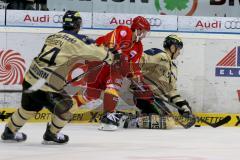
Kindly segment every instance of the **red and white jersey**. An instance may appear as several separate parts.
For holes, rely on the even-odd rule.
[[[121,68],[123,69],[125,73],[124,76],[132,77],[133,76],[140,76],[141,74],[141,70],[139,66],[139,63],[142,56],[143,50],[143,46],[141,42],[141,41],[137,42],[134,42],[132,47],[128,50],[125,50],[122,54],[121,62],[122,64]]]
[[[140,73],[140,69],[137,64],[138,64],[142,55],[143,51],[143,46],[141,42],[142,41],[137,42],[133,42],[132,40],[133,34],[132,30],[128,27],[126,26],[118,26],[116,29],[110,32],[105,35],[98,38],[97,38],[95,43],[99,46],[102,45],[108,48],[112,51],[117,51],[117,52],[122,54],[121,57],[122,69],[124,69],[124,76],[131,74],[135,75],[139,75]]]
[[[118,26],[117,28],[110,32],[105,35],[98,38],[97,38],[95,43],[98,45],[103,45],[108,48],[112,50],[115,50],[120,52],[130,48],[132,45],[132,31],[129,27],[125,26]]]

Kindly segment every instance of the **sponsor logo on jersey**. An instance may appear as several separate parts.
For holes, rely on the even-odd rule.
[[[215,76],[224,77],[240,77],[240,46],[236,46],[238,47],[234,47],[231,51],[227,53],[227,55],[218,62],[215,69]]]
[[[130,51],[130,59],[131,59],[137,55],[137,52],[135,50],[131,50],[133,51]]]

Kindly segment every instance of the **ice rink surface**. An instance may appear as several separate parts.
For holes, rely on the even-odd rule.
[[[40,124],[28,123],[20,130],[28,134],[28,141],[21,143],[4,143],[0,142],[0,160],[240,160],[240,128],[227,128],[221,127],[217,128],[203,127],[186,129],[178,128],[170,130],[159,130],[137,129],[121,129],[115,132],[97,131],[97,125],[87,124],[70,124],[62,131],[70,136],[70,140],[68,144],[62,145],[42,145],[41,143],[46,124]],[[0,131],[2,132],[4,128],[4,124],[0,123]]]

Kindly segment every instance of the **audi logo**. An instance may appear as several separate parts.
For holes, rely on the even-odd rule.
[[[54,15],[53,18],[53,22],[56,23],[62,23],[63,21],[63,15]]]
[[[240,29],[240,21],[226,21],[225,24],[225,28],[228,29]]]
[[[152,27],[153,26],[161,26],[161,22],[162,24],[161,19],[157,18],[156,18],[146,18]]]

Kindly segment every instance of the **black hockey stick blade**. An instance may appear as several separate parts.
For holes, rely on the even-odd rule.
[[[227,123],[231,120],[231,116],[227,115],[229,116],[227,116],[215,123],[211,123],[205,120],[198,117],[197,116],[197,120],[198,120],[214,128],[216,128],[223,125]]]
[[[191,127],[196,123],[196,119],[195,117],[191,117],[187,118],[187,122],[183,121],[182,122],[180,118],[179,120],[179,117],[174,116],[170,110],[165,106],[163,106],[159,105],[157,101],[154,101],[154,104],[160,108],[165,112],[165,114],[173,118],[175,121],[176,122],[182,126],[183,128],[187,129]]]
[[[189,118],[188,122],[189,121],[190,122],[184,123],[179,120],[177,120],[175,119],[176,122],[180,124],[183,128],[187,129],[192,127],[196,122],[196,118]]]

